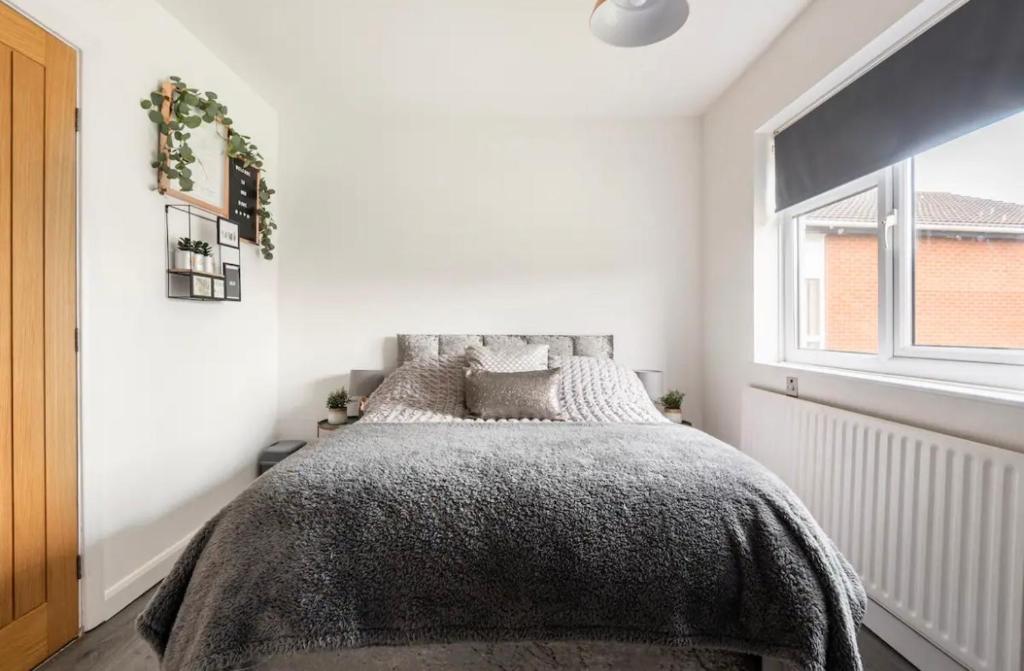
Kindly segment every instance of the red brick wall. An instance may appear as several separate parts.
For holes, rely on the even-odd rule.
[[[837,351],[862,352],[878,352],[877,294],[878,290],[877,277],[877,238],[869,235],[829,235],[825,237],[826,336],[825,349]]]
[[[986,241],[933,238],[918,241],[915,288],[916,344],[928,345],[1024,348],[1024,240],[990,240]],[[839,351],[877,351],[877,245],[874,236],[826,236],[826,349]]]

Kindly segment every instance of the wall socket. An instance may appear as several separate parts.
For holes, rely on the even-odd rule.
[[[798,381],[798,377],[786,377],[786,394],[793,397],[799,397]]]

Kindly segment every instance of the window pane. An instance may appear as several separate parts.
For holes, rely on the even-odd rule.
[[[799,315],[801,348],[849,352],[878,353],[878,189],[871,189],[799,216],[796,221],[799,239]]]
[[[913,162],[914,186],[914,342],[919,345],[997,348],[1024,348],[1024,163],[1021,159],[1021,149],[1024,145],[1024,114],[1019,114],[916,156]]]

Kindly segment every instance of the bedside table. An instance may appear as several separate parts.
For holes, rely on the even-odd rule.
[[[278,441],[262,450],[259,456],[258,465],[258,475],[261,475],[286,458],[306,445],[306,441],[300,440],[285,440]]]
[[[322,433],[330,433],[358,421],[359,417],[348,417],[345,423],[337,424],[330,424],[327,419],[320,420],[317,425],[317,438],[321,437]]]

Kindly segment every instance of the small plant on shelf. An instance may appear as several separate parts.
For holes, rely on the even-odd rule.
[[[681,392],[677,390],[671,390],[661,397],[660,402],[664,409],[663,412],[668,419],[675,423],[682,423],[682,417],[681,406],[685,395]]]
[[[213,275],[213,249],[210,244],[201,240],[198,240],[193,243],[193,269],[208,275]]]
[[[194,242],[188,237],[180,237],[177,242],[177,249],[174,258],[174,268],[180,270],[189,270],[192,266],[192,254],[194,250]]]
[[[349,400],[349,396],[346,389],[343,387],[330,393],[327,398],[326,406],[328,410],[328,422],[331,424],[341,424],[345,422],[347,417],[347,405]]]

